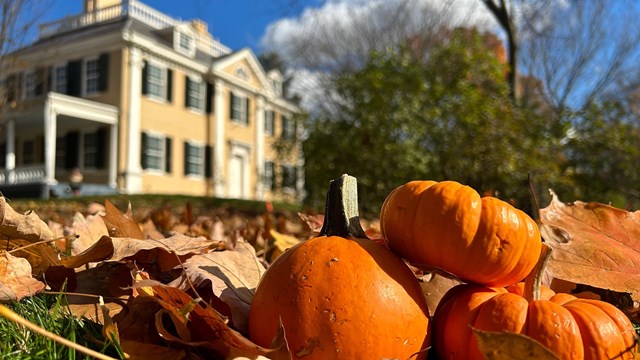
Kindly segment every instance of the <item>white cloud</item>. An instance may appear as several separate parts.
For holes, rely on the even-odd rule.
[[[321,98],[322,90],[317,89],[321,72],[357,66],[374,49],[380,50],[397,44],[413,34],[436,34],[440,27],[475,26],[483,30],[494,29],[497,25],[480,0],[326,0],[321,7],[308,7],[298,17],[281,19],[269,25],[261,41],[264,50],[276,52],[293,71],[294,76],[290,91],[302,96],[302,106],[311,110]]]

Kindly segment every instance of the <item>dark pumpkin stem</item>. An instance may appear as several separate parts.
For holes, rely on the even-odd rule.
[[[528,276],[525,279],[524,294],[524,298],[530,302],[534,300],[540,300],[540,288],[542,281],[544,270],[549,259],[551,254],[552,250],[547,244],[543,242],[542,245],[540,256],[535,266]]]
[[[355,177],[344,174],[339,178],[331,181],[326,201],[324,223],[319,235],[322,236],[332,236],[366,238],[365,233],[360,224],[359,216],[357,190],[357,181]]]

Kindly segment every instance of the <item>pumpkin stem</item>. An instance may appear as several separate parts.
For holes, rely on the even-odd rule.
[[[540,300],[540,288],[545,267],[550,257],[552,250],[547,244],[543,242],[542,244],[540,256],[535,266],[529,274],[525,279],[524,294],[524,298],[529,302],[536,300]]]
[[[323,226],[320,232],[319,236],[332,236],[366,238],[365,233],[360,224],[358,207],[357,188],[357,181],[355,177],[344,174],[340,178],[331,181],[326,200],[324,221]]]

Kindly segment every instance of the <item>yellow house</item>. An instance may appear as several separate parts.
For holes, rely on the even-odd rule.
[[[8,196],[34,196],[64,195],[71,170],[79,168],[83,175],[82,193],[117,191],[128,194],[143,193],[181,194],[264,200],[277,199],[300,200],[303,187],[303,159],[298,140],[300,131],[294,120],[301,109],[283,97],[283,77],[277,70],[266,72],[249,48],[233,51],[212,37],[201,20],[183,21],[175,19],[135,0],[84,0],[84,11],[79,15],[40,25],[38,40],[6,57],[0,74],[4,91],[0,116],[0,190]],[[293,151],[285,156],[276,152],[273,145],[277,141],[294,141]]]

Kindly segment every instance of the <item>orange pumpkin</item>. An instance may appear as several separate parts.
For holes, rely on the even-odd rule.
[[[259,345],[269,346],[276,334],[281,318],[288,345],[295,357],[309,359],[358,358],[364,359],[407,358],[420,351],[418,358],[426,358],[429,341],[429,312],[418,282],[413,273],[400,258],[387,249],[366,238],[357,218],[357,201],[352,196],[356,190],[355,178],[342,176],[339,182],[332,181],[323,229],[318,237],[299,243],[282,254],[268,267],[255,292],[250,310],[249,323],[250,338]],[[335,191],[343,182],[346,192]],[[348,199],[334,200],[344,196]]]
[[[556,294],[547,288],[540,292],[537,288],[531,293],[531,298],[524,298],[522,285],[506,288],[491,288],[475,285],[460,285],[447,292],[438,306],[434,318],[434,346],[441,359],[482,359],[475,337],[470,327],[486,331],[509,332],[524,334],[538,341],[552,351],[561,359],[634,359],[633,349],[635,342],[635,332],[631,323],[624,313],[611,304],[597,300],[577,298],[569,294]]]
[[[490,286],[506,286],[520,281],[531,271],[540,254],[541,239],[537,225],[528,215],[505,202],[493,197],[481,197],[474,189],[453,181],[412,181],[397,188],[387,197],[382,207],[380,216],[381,230],[390,248],[415,266],[429,270],[437,269],[454,275],[465,281]]]

